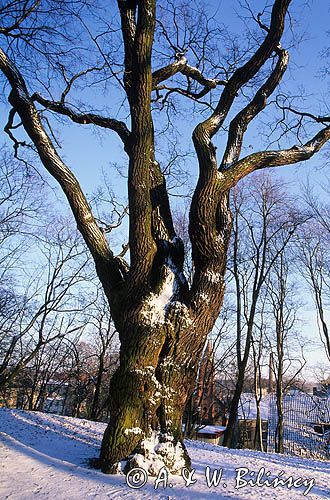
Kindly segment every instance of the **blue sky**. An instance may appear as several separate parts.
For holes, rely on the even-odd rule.
[[[290,64],[282,83],[284,90],[288,90],[293,94],[300,92],[302,86],[308,96],[308,109],[318,114],[321,108],[323,99],[329,89],[327,80],[320,76],[320,70],[326,62],[320,58],[321,51],[327,46],[327,39],[326,32],[329,27],[330,12],[327,0],[318,0],[310,1],[307,7],[304,0],[296,0],[292,2],[293,16],[299,18],[298,34],[304,33],[305,40],[297,47],[290,50]],[[93,133],[90,126],[86,127],[70,124],[62,130],[58,127],[63,147],[63,153],[69,165],[76,173],[86,191],[90,193],[93,188],[98,184],[98,174],[103,169],[109,170],[109,162],[118,162],[125,167],[126,157],[123,153],[121,144],[114,133],[110,131],[101,131],[97,135]],[[208,2],[210,12],[216,11],[216,16],[219,22],[226,24],[231,32],[238,34],[242,33],[245,23],[236,15],[239,10],[238,2],[223,0],[219,2],[212,0]],[[295,166],[281,168],[280,174],[297,185],[297,172],[300,181],[306,178],[312,171],[314,177],[314,168],[323,163],[322,156],[319,155],[300,168],[298,173]],[[260,140],[260,124],[257,119],[246,135],[245,144],[255,151],[267,147],[266,143]],[[192,125],[188,127],[185,120],[179,119],[182,136],[182,142],[192,147],[191,142]],[[120,187],[120,191],[125,191],[125,184],[115,172],[110,175],[114,179],[113,184]],[[256,13],[262,10],[264,2],[259,0],[253,0],[252,4]],[[101,107],[104,102],[94,95],[89,95],[93,106],[97,102]],[[224,142],[216,138],[215,141],[221,153]],[[191,161],[194,170],[195,160]],[[114,117],[117,109],[112,110]],[[292,141],[287,146],[294,145]],[[303,109],[307,104],[302,104]],[[105,99],[110,100],[108,95]],[[155,69],[158,65],[154,63]]]
[[[329,82],[319,74],[326,61],[319,56],[328,43],[326,32],[329,28],[329,2],[325,0],[293,0],[291,9],[293,19],[298,19],[297,34],[304,34],[304,39],[298,46],[290,50],[290,65],[283,81],[283,90],[288,91],[292,94],[300,93],[302,87],[308,96],[309,110],[318,114],[322,105],[322,101],[329,89]],[[96,133],[90,126],[83,127],[67,122],[67,125],[55,123],[55,129],[59,134],[62,146],[61,152],[68,165],[77,176],[85,192],[90,195],[102,181],[100,174],[102,170],[108,171],[112,186],[117,190],[120,197],[126,194],[126,181],[109,165],[115,161],[123,167],[128,163],[117,135],[110,131],[100,131]],[[290,182],[293,192],[299,192],[303,183],[309,178],[316,184],[322,181],[327,174],[327,170],[320,168],[325,162],[323,155],[319,154],[307,163],[301,166],[282,167],[278,172],[286,182]],[[214,12],[217,19],[228,27],[229,31],[239,38],[244,32],[244,21],[239,18],[240,7],[238,1],[222,0],[209,0],[207,4],[210,12]],[[263,149],[267,146],[260,133],[260,122],[255,122],[246,135],[246,153]],[[191,134],[198,117],[177,118],[181,133],[182,148],[192,149]],[[91,90],[83,93],[95,106],[102,107],[118,100],[112,90],[110,95],[94,95]],[[194,184],[197,172],[196,161],[192,156],[189,166],[192,176],[191,186]],[[255,14],[262,10],[266,2],[259,0],[251,0]],[[224,144],[224,140],[215,139],[220,154]],[[315,331],[315,327],[305,325],[304,332]],[[291,36],[289,32],[283,42],[283,46],[290,42]],[[309,310],[304,313],[307,320],[313,315]],[[176,206],[180,201],[176,198],[171,202]],[[286,146],[291,147],[294,142],[290,141]],[[112,116],[117,116],[114,108]],[[318,352],[314,359],[320,358]]]

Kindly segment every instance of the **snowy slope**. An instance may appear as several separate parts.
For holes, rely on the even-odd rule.
[[[104,428],[104,424],[46,414],[4,409],[0,409],[0,499],[20,500],[33,498],[62,500],[109,499],[156,499],[160,500],[189,499],[195,500],[227,499],[303,499],[314,478],[315,483],[306,497],[312,499],[323,499],[330,498],[330,463],[242,450],[231,450],[198,442],[188,441],[187,445],[191,455],[195,471],[193,478],[197,482],[186,488],[184,479],[180,476],[170,477],[167,488],[163,488],[161,483],[158,489],[154,490],[155,478],[149,478],[148,482],[140,489],[129,488],[126,482],[125,476],[108,476],[88,467],[88,459],[97,457]],[[300,479],[290,490],[285,486],[257,486],[243,485],[246,479],[254,480],[259,470],[261,485],[266,480],[265,472],[269,472],[268,481],[273,480],[277,477]],[[212,471],[222,469],[223,474],[219,485],[208,488],[205,473],[206,467],[210,467]],[[249,468],[251,475],[243,477],[243,467]]]

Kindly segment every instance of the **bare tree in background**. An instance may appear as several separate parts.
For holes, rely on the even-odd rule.
[[[237,378],[235,390],[231,404],[228,422],[224,440],[225,446],[235,446],[235,430],[240,400],[244,384],[245,374],[250,358],[253,336],[257,327],[261,299],[265,293],[265,283],[276,261],[290,241],[300,222],[291,205],[288,196],[282,188],[282,183],[271,179],[270,175],[261,175],[250,180],[246,185],[236,189],[233,196],[234,211],[233,248],[229,266],[234,278],[234,282],[236,301],[236,342]]]
[[[267,325],[265,315],[265,298],[260,306],[260,310],[253,334],[251,343],[252,347],[252,356],[254,372],[254,394],[256,406],[256,425],[254,439],[254,448],[264,452],[263,444],[262,425],[261,404],[263,395],[262,384],[263,370],[267,365],[265,362],[265,357],[268,354],[265,348],[265,332]]]
[[[93,306],[87,313],[90,328],[92,329],[90,336],[90,341],[93,348],[94,367],[93,382],[94,389],[90,413],[91,420],[99,420],[107,408],[109,399],[109,381],[118,363],[118,356],[119,348],[117,336],[107,303],[101,290],[99,295],[96,299]]]
[[[38,231],[43,225],[44,219],[42,214],[47,212],[48,206],[45,200],[45,192],[43,180],[32,168],[14,159],[8,147],[2,146],[0,150],[0,296],[0,316],[6,313],[3,308],[9,307],[9,302],[13,303],[15,294],[14,289],[15,282],[18,272],[22,267],[23,256],[27,254],[35,241]]]
[[[275,437],[275,451],[278,453],[283,453],[283,438],[284,426],[283,397],[285,393],[293,384],[295,380],[306,364],[302,348],[300,353],[295,341],[295,335],[297,304],[295,286],[290,280],[290,259],[288,255],[287,249],[283,249],[274,265],[270,276],[267,283],[269,301],[271,305],[271,310],[274,316],[275,346],[273,353],[273,364],[272,368],[274,371],[277,414],[277,423]],[[290,346],[294,344],[293,348]]]
[[[311,158],[330,139],[330,129],[325,118],[318,120],[308,139],[287,149],[258,151],[241,158],[243,139],[249,124],[266,107],[268,98],[275,92],[288,66],[288,52],[280,45],[290,0],[273,0],[271,9],[254,19],[260,27],[261,42],[253,41],[236,58],[238,48],[232,46],[228,59],[228,43],[224,45],[224,58],[220,52],[222,31],[215,29],[202,8],[190,10],[176,2],[163,3],[152,0],[119,0],[117,13],[101,0],[89,8],[89,2],[18,0],[13,8],[11,2],[1,6],[1,29],[0,67],[6,86],[10,108],[6,131],[19,155],[24,146],[16,127],[23,128],[46,170],[57,180],[66,196],[79,229],[94,260],[97,273],[110,305],[111,314],[121,341],[120,365],[111,382],[110,422],[103,438],[100,461],[104,472],[115,472],[119,462],[126,459],[128,468],[138,464],[152,446],[156,459],[144,463],[149,473],[156,474],[155,465],[166,464],[172,472],[178,472],[189,459],[182,441],[182,412],[194,386],[199,362],[207,336],[217,319],[223,300],[227,250],[231,233],[232,219],[229,203],[229,192],[242,178],[259,169],[296,163]],[[99,225],[75,175],[62,158],[48,118],[49,113],[56,114],[83,126],[90,124],[116,134],[127,156],[130,264],[112,252],[106,233]],[[154,132],[159,115],[180,104],[186,108],[185,122],[189,123],[191,112],[202,110],[203,118],[192,131],[199,173],[190,208],[189,238],[191,243],[194,274],[190,287],[183,273],[184,246],[174,229],[165,179],[156,148]],[[85,103],[69,102],[72,89],[85,78],[97,93],[105,80],[116,86],[124,99],[107,115],[95,112]],[[240,111],[229,120],[224,153],[218,155],[212,141],[223,127],[228,115],[238,107]],[[89,21],[96,11],[97,21],[93,28]],[[243,99],[246,86],[250,90],[248,99]],[[83,63],[86,56],[91,63],[88,68]],[[171,15],[170,29],[165,20]],[[230,444],[230,430],[226,440]]]
[[[20,295],[19,291],[13,292],[10,303],[6,304],[0,323],[0,337],[1,341],[0,356],[0,387],[5,388],[39,353],[47,344],[56,343],[57,339],[67,336],[84,327],[84,320],[76,314],[82,311],[86,304],[81,304],[72,290],[86,280],[88,258],[84,249],[80,245],[72,232],[69,236],[66,229],[58,227],[56,237],[47,236],[41,240],[41,254],[46,262],[42,265],[41,256],[39,262],[32,265],[34,272],[29,282],[27,279]]]
[[[317,211],[306,226],[302,228],[299,234],[300,237],[297,243],[297,249],[299,265],[299,270],[307,282],[312,293],[317,314],[318,325],[321,339],[327,357],[330,362],[330,336],[329,327],[326,315],[326,310],[329,303],[330,295],[330,274],[329,261],[330,225],[329,212],[319,206]],[[322,219],[315,218],[318,214],[322,214]]]

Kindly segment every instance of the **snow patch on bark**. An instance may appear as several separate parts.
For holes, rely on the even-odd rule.
[[[171,303],[171,311],[172,311],[180,317],[180,322],[181,320],[182,327],[187,327],[191,325],[192,324],[192,320],[190,314],[189,309],[186,305],[181,302],[177,301],[175,301]]]
[[[171,258],[169,258],[165,266],[165,277],[160,290],[158,293],[151,293],[146,302],[142,311],[142,315],[148,324],[155,325],[165,324],[167,309],[170,304],[176,312],[180,312],[181,313],[187,327],[191,324],[191,320],[187,306],[176,300],[180,285],[185,284],[185,278],[182,272],[179,272]]]
[[[204,292],[200,292],[197,294],[197,298],[201,300],[203,302],[207,304],[210,302],[210,298],[208,294]]]
[[[223,173],[218,170],[217,172],[217,176],[218,180],[222,182],[224,180],[225,176]]]
[[[216,272],[208,270],[205,274],[205,277],[212,283],[218,283],[222,281],[222,275],[220,272]]]
[[[145,319],[152,324],[163,324],[165,321],[166,308],[172,297],[176,291],[175,275],[171,269],[167,265],[167,273],[159,293],[151,293],[150,296],[145,305],[142,313]]]
[[[128,428],[124,430],[125,435],[132,434],[142,434],[143,432],[143,430],[139,427],[131,427],[133,428]]]
[[[185,459],[185,453],[182,445],[180,442],[174,443],[174,438],[169,434],[164,434],[153,430],[150,437],[143,440],[139,446],[141,451],[136,453],[129,457],[129,461],[130,467],[140,467],[147,471],[149,475],[157,476],[162,467],[167,467],[170,472],[178,475],[186,464]]]
[[[156,368],[151,365],[147,365],[143,370],[136,368],[135,368],[131,371],[143,377],[147,378],[149,382],[151,381],[154,385],[156,387],[159,389],[162,387],[160,383],[157,379],[155,375],[155,369]]]

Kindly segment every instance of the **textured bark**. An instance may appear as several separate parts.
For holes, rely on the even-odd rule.
[[[111,392],[112,396],[109,426],[103,438],[101,455],[102,469],[107,472],[115,472],[119,460],[128,459],[127,468],[132,467],[138,463],[137,454],[142,453],[141,440],[148,439],[154,430],[158,435],[160,442],[173,439],[174,448],[177,443],[182,444],[182,416],[186,402],[195,385],[199,361],[207,336],[219,312],[224,291],[215,286],[219,298],[212,309],[215,315],[196,317],[192,309],[179,301],[174,301],[168,305],[164,322],[156,324],[155,318],[148,318],[143,308],[126,323],[125,342],[122,344],[120,366],[111,381]],[[174,462],[175,456],[170,454],[167,456],[160,454],[159,458],[172,470],[177,470]],[[183,458],[188,466],[189,460],[183,448]],[[156,473],[154,466],[150,466],[149,473]]]

